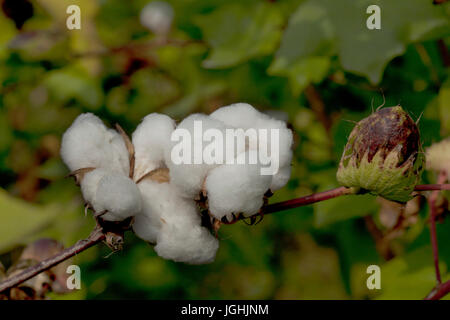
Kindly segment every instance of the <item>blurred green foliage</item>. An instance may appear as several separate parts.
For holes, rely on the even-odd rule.
[[[138,15],[149,0],[123,1],[77,0],[82,12],[82,30],[66,30],[68,0],[2,0],[3,11],[0,15],[0,171],[0,254],[0,258],[7,262],[11,250],[40,237],[53,237],[68,246],[88,235],[93,225],[92,217],[84,215],[80,192],[73,182],[65,178],[67,171],[58,155],[61,135],[77,115],[83,112],[94,112],[111,124],[119,122],[130,134],[145,114],[162,111],[178,120],[193,112],[210,112],[223,105],[241,101],[250,103],[262,110],[274,110],[286,113],[297,135],[291,182],[273,197],[272,203],[336,187],[335,173],[340,154],[354,123],[382,104],[388,106],[400,104],[419,122],[424,147],[450,135],[450,85],[448,48],[450,44],[450,4],[433,5],[431,0],[273,0],[169,0],[175,14],[170,35],[161,38],[140,24]],[[267,216],[261,224],[249,227],[242,223],[220,229],[221,246],[215,263],[203,266],[192,266],[165,261],[157,256],[149,245],[128,233],[124,250],[109,256],[109,250],[101,245],[80,254],[73,260],[82,267],[82,290],[53,298],[94,299],[116,298],[165,299],[181,298],[236,299],[367,299],[422,299],[435,284],[427,223],[427,206],[422,204],[412,223],[392,232],[383,221],[381,204],[372,196],[348,196],[314,205]],[[450,227],[448,217],[438,228],[443,271],[450,263]],[[380,264],[382,272],[382,290],[369,291],[366,286],[366,267],[372,264]],[[377,3],[381,8],[381,30],[368,30],[366,7]],[[422,182],[434,182],[434,173],[425,173]],[[22,7],[32,4],[31,14]]]

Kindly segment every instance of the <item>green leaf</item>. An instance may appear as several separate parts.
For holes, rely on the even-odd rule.
[[[200,16],[196,19],[197,25],[201,28],[207,43],[213,48],[207,59],[203,62],[203,66],[207,68],[227,68],[248,60],[255,57],[267,55],[273,51],[278,43],[281,36],[281,28],[283,21],[282,15],[274,4],[263,3],[252,6],[245,6],[233,4],[222,7],[205,16]]]
[[[103,94],[100,85],[96,79],[90,76],[86,70],[80,66],[72,65],[71,66],[49,72],[44,82],[49,89],[51,93],[58,101],[67,102],[71,99],[75,99],[81,103],[85,107],[92,110],[97,110],[101,105]]]
[[[0,220],[2,221],[0,224],[0,251],[4,251],[20,243],[24,242],[25,238],[31,234],[36,232],[46,227],[59,212],[58,208],[54,205],[50,206],[41,206],[29,204],[22,200],[11,197],[6,191],[0,189]]]
[[[377,298],[382,299],[422,299],[427,295],[436,284],[436,280],[431,251],[431,246],[425,246],[405,255],[399,256],[391,260],[387,263],[381,266],[381,286],[382,294]],[[441,271],[445,271],[445,264],[440,264]]]
[[[439,110],[442,128],[448,133],[450,132],[450,79],[448,79],[442,86],[439,92],[438,99]]]
[[[315,226],[319,228],[340,221],[352,218],[365,216],[373,213],[378,209],[378,205],[375,200],[374,196],[366,194],[367,195],[355,195],[343,196],[325,201],[320,202],[315,205]]]
[[[381,0],[344,0],[340,1],[328,0],[309,0],[300,5],[290,19],[288,27],[284,33],[281,46],[276,54],[276,58],[270,70],[275,74],[287,73],[289,77],[295,79],[295,74],[300,73],[300,79],[306,78],[310,81],[318,81],[319,76],[315,78],[308,78],[303,69],[295,71],[292,67],[307,59],[314,57],[330,57],[337,54],[343,69],[366,77],[374,84],[380,81],[384,70],[388,62],[405,51],[406,45],[413,42],[434,39],[450,34],[450,22],[443,8],[421,0],[399,0],[395,1]],[[381,11],[381,30],[369,30],[366,26],[366,20],[369,16],[366,12],[367,7],[372,4],[380,5]],[[325,65],[323,61],[318,72],[322,79],[326,74]]]

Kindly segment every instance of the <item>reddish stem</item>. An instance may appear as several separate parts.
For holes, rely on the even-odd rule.
[[[446,282],[441,284],[440,284],[433,289],[427,296],[424,300],[438,300],[442,298],[450,292],[450,280]]]
[[[268,205],[263,209],[263,214],[268,214],[298,207],[303,206],[330,199],[344,195],[354,194],[355,190],[353,188],[341,187],[313,194],[303,197]]]
[[[436,229],[436,218],[437,214],[436,201],[439,194],[439,190],[434,190],[429,197],[428,200],[430,211],[430,233],[432,246],[434,263],[437,282],[439,286],[442,281],[439,266],[439,258],[438,245]],[[446,171],[442,171],[439,175],[437,183],[441,184],[445,182],[447,178],[447,174]]]

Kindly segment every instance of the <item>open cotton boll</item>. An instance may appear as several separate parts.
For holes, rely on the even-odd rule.
[[[257,119],[259,119],[263,114],[249,104],[245,103],[237,103],[222,107],[210,114],[210,117],[221,121],[227,125],[239,128],[248,128],[253,127]]]
[[[132,136],[132,140],[135,150],[135,171],[134,175],[136,180],[153,170],[163,166],[165,157],[165,153],[171,144],[170,138],[172,133],[175,128],[175,121],[166,115],[156,113],[152,113],[145,117],[134,132]]]
[[[163,258],[172,260],[178,262],[182,262],[190,264],[206,264],[214,261],[219,245],[218,241],[206,228],[199,226],[187,227],[182,225],[168,224],[163,224],[157,239],[157,244],[154,248],[157,254]]]
[[[256,151],[251,151],[240,154],[236,159],[236,164],[226,164],[218,167],[211,170],[206,179],[205,185],[207,192],[209,210],[212,215],[218,219],[226,216],[228,220],[232,219],[232,214],[243,213],[245,217],[257,213],[263,204],[263,196],[269,188],[272,181],[272,175],[262,175],[260,164],[249,164],[249,155],[257,156]],[[238,164],[244,160],[246,164]]]
[[[106,170],[102,169],[95,169],[95,170],[85,173],[82,179],[80,184],[83,197],[87,203],[92,204],[94,201],[96,192],[100,181],[105,175],[109,174],[111,173]]]
[[[109,168],[114,171],[123,173],[125,176],[129,176],[130,164],[129,156],[127,148],[125,142],[123,138],[119,133],[112,129],[109,130],[110,138],[109,142],[112,150],[112,156],[110,160],[109,165],[105,166],[105,167]]]
[[[221,122],[203,114],[193,114],[184,119],[177,127],[172,136],[171,146],[166,153],[166,163],[170,171],[171,183],[186,197],[193,198],[197,197],[201,190],[206,176],[209,170],[217,166],[217,164],[209,164],[204,161],[203,156],[204,147],[209,143],[203,141],[202,133],[209,129],[217,129],[221,132],[225,132],[225,125]]]
[[[78,116],[62,137],[61,152],[62,159],[72,172],[81,168],[103,168],[128,175],[129,168],[128,153],[120,135],[112,129],[108,129],[98,117],[90,113],[86,113]]]
[[[104,175],[99,181],[93,202],[91,203],[96,213],[107,211],[107,213],[101,216],[103,220],[112,221],[121,221],[137,214],[141,211],[142,205],[142,200],[139,190],[134,182],[129,178],[119,174],[112,173]]]
[[[160,230],[162,223],[168,223],[193,226],[201,224],[201,219],[195,201],[190,199],[182,198],[171,184],[167,183],[159,183],[149,179],[145,179],[138,184],[138,188],[141,194],[143,204],[141,212],[136,215],[132,227],[137,236],[146,241],[154,243]]]
[[[278,156],[278,161],[280,166],[285,166],[291,161],[292,153],[293,135],[291,130],[287,126],[285,121],[279,120],[272,117],[259,111],[249,104],[245,103],[237,103],[220,108],[209,115],[213,118],[221,121],[227,125],[232,126],[246,130],[249,129],[254,129],[258,131],[258,134],[257,139],[250,138],[249,143],[249,149],[254,150],[261,150],[261,145],[267,146],[267,156],[272,156],[271,152],[271,146],[272,134],[270,130],[273,129],[277,130],[279,139],[276,139],[278,145],[278,154],[273,156]],[[266,132],[259,131],[261,129],[266,129]],[[274,148],[275,152],[277,148]]]
[[[279,168],[279,171],[273,176],[272,181],[270,185],[270,190],[273,192],[278,190],[285,186],[289,180],[291,175],[291,166],[290,164],[283,167]]]

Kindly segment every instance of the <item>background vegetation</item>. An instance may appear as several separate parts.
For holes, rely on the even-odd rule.
[[[84,216],[81,194],[73,182],[65,178],[68,172],[59,156],[59,145],[62,134],[80,112],[93,112],[112,124],[118,122],[131,134],[142,117],[151,112],[163,112],[178,120],[193,112],[211,112],[217,107],[236,102],[247,102],[262,110],[270,110],[287,117],[297,135],[292,176],[288,186],[276,193],[272,201],[289,199],[336,186],[335,172],[346,138],[356,121],[366,116],[385,101],[386,106],[401,104],[419,123],[424,148],[450,134],[450,80],[449,76],[450,4],[433,5],[432,0],[281,0],[275,1],[253,0],[169,0],[175,12],[172,28],[166,39],[140,24],[139,14],[149,0],[3,0],[0,16],[0,246],[0,260],[8,267],[26,244],[43,237],[54,238],[69,246],[88,235],[94,224],[91,215]],[[267,216],[259,225],[248,227],[243,222],[220,229],[221,245],[215,263],[203,266],[178,264],[159,258],[148,244],[127,233],[124,250],[112,255],[106,246],[100,244],[73,259],[82,269],[82,289],[63,296],[54,294],[52,298],[91,299],[121,298],[164,299],[182,298],[269,299],[392,299],[423,298],[435,284],[428,227],[428,208],[423,199],[410,204],[410,210],[402,212],[394,205],[368,195],[342,198]],[[441,222],[437,226],[444,280],[450,278],[445,268],[450,265],[450,222],[447,203],[441,198]],[[368,291],[366,267],[372,264],[381,265],[383,290]],[[82,30],[66,29],[66,7],[71,4],[80,5]],[[381,6],[381,30],[368,30],[366,9],[371,3]],[[425,172],[423,183],[434,183],[435,175]]]

